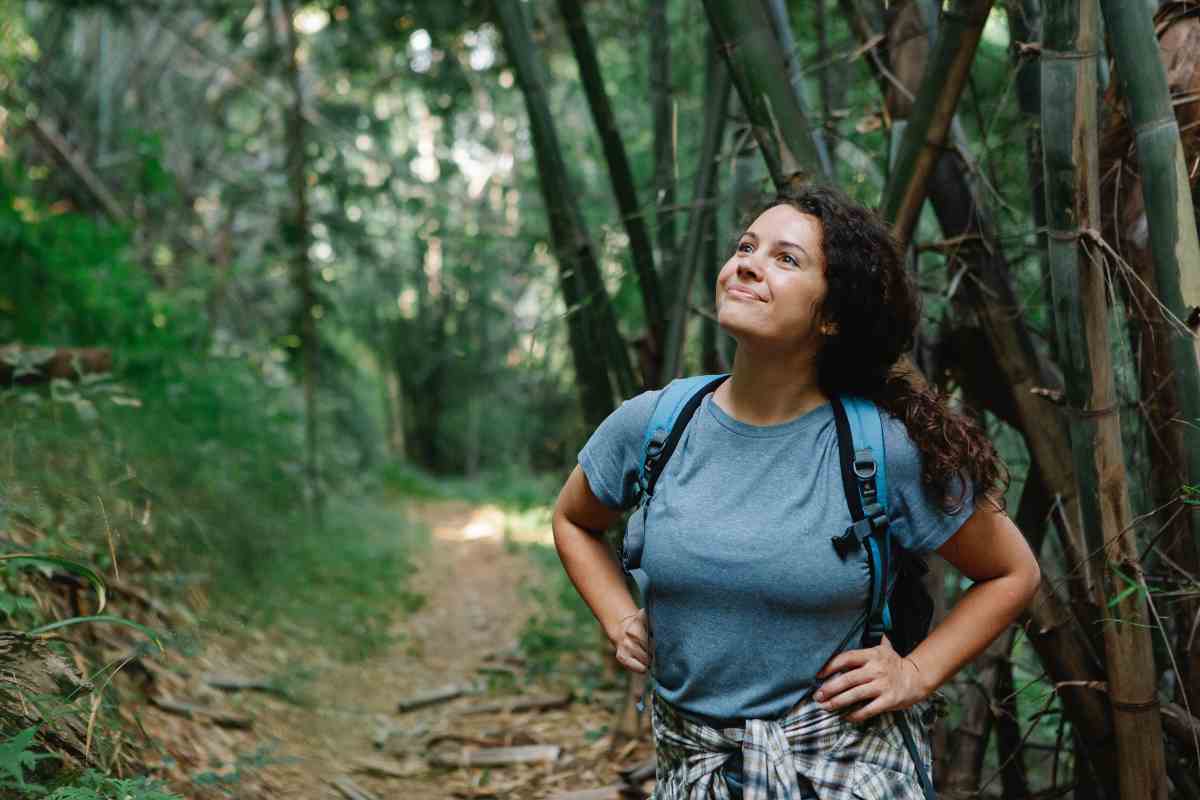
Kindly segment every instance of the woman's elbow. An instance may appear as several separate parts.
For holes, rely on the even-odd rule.
[[[1028,607],[1037,594],[1041,583],[1041,570],[1036,558],[1031,553],[1028,558],[1023,561],[1020,571],[1023,591],[1022,595],[1023,601],[1021,605],[1022,610]]]

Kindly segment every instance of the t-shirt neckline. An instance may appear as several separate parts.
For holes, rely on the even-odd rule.
[[[765,426],[755,425],[738,420],[722,409],[711,394],[704,398],[704,404],[715,420],[723,427],[736,434],[749,437],[764,438],[791,435],[813,424],[833,412],[828,401],[792,419],[779,423]]]

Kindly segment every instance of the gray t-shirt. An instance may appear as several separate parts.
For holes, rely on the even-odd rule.
[[[625,545],[641,565],[632,573],[643,593],[654,642],[653,673],[662,698],[687,712],[721,720],[778,718],[800,700],[820,669],[866,610],[869,572],[863,548],[842,561],[830,541],[852,523],[841,480],[834,415],[828,403],[783,424],[757,427],[732,418],[709,395],[702,402],[661,475],[652,500],[630,516]],[[947,514],[925,496],[920,482],[921,456],[900,421],[884,413],[888,503],[892,534],[901,546],[918,553],[934,550],[946,541],[973,512],[970,494],[957,513]],[[659,392],[651,390],[627,401],[600,425],[578,456],[592,492],[609,508],[626,510],[636,502],[636,481],[644,433]],[[847,648],[858,647],[858,634]]]

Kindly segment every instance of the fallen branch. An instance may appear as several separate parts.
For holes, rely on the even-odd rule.
[[[358,787],[349,777],[341,776],[330,782],[333,787],[345,797],[349,800],[377,800],[376,796]]]
[[[431,754],[428,758],[430,765],[441,767],[498,766],[534,763],[552,763],[557,760],[562,750],[558,745],[533,745],[514,747],[474,749],[465,748],[457,754]]]
[[[258,691],[277,695],[285,698],[288,694],[277,685],[266,679],[258,678],[246,678],[242,676],[207,673],[202,676],[201,680],[207,685],[220,690],[229,692],[244,691]]]
[[[423,693],[399,702],[397,708],[397,713],[404,713],[432,705],[448,702],[459,697],[468,691],[468,687],[457,684],[452,684]]]
[[[571,701],[571,695],[567,693],[551,695],[526,695],[499,701],[481,703],[461,709],[455,713],[459,716],[502,713],[511,713],[535,710],[548,710],[566,707]]]
[[[185,718],[200,721],[206,721],[221,727],[247,730],[253,728],[253,719],[249,716],[160,697],[150,697],[150,704],[163,711],[181,716]]]
[[[362,756],[353,760],[352,765],[356,771],[364,772],[378,777],[395,778],[403,778],[412,776],[417,771],[392,759],[369,756]]]
[[[621,783],[599,788],[565,792],[550,796],[550,800],[641,800],[646,797],[645,792],[633,786]]]

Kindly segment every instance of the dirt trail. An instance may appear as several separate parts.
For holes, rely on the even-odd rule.
[[[569,790],[599,787],[615,782],[617,765],[633,763],[649,754],[649,744],[630,745],[611,758],[608,731],[617,693],[598,693],[590,703],[576,701],[563,710],[459,717],[454,711],[493,697],[469,697],[402,714],[395,713],[398,700],[454,683],[478,685],[488,677],[479,667],[493,667],[492,694],[542,693],[570,688],[566,683],[529,685],[518,661],[512,668],[517,680],[505,675],[503,654],[512,652],[520,630],[535,608],[523,585],[536,585],[546,577],[524,550],[505,546],[505,538],[545,541],[548,531],[514,530],[500,509],[457,502],[410,504],[408,512],[430,528],[430,550],[416,556],[421,569],[406,587],[427,595],[423,609],[397,623],[398,644],[364,661],[344,663],[318,651],[304,651],[280,638],[251,634],[251,642],[206,649],[205,661],[245,675],[292,669],[316,671],[302,691],[309,702],[299,706],[262,693],[239,693],[234,701],[255,719],[253,734],[208,729],[210,735],[227,737],[230,755],[268,744],[272,763],[248,770],[235,791],[237,797],[332,798],[341,796],[328,782],[344,774],[379,798],[437,798],[460,797],[539,798]],[[459,735],[513,745],[549,744],[562,746],[562,755],[553,763],[492,768],[432,769],[426,761],[428,741],[437,734]],[[384,778],[361,770],[363,758],[384,761],[398,774]],[[461,741],[438,744],[440,752],[462,753]]]

